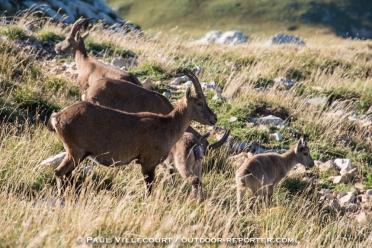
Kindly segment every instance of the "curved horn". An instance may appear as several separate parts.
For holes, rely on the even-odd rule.
[[[227,130],[223,136],[220,140],[210,145],[209,145],[207,150],[211,149],[215,149],[221,147],[226,141],[230,133],[230,130]]]
[[[185,68],[184,70],[183,70],[185,74],[192,82],[194,86],[196,93],[201,94],[202,94],[202,89],[200,83],[198,79],[194,74],[194,73],[189,70]]]
[[[83,25],[89,21],[95,19],[93,18],[84,18],[86,19],[82,18],[84,19],[80,19],[75,22],[71,30],[71,32],[69,36],[73,38],[74,38],[78,30],[80,30],[81,27],[83,27]]]

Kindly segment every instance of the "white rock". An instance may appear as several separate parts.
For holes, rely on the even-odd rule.
[[[338,167],[340,170],[345,169],[348,171],[349,171],[355,167],[352,164],[350,159],[335,159],[334,162],[337,168]]]
[[[297,83],[287,78],[281,76],[277,78],[276,78],[272,81],[275,81],[273,82],[281,86],[283,86],[287,89],[289,89],[293,87],[293,86]]]
[[[354,203],[350,203],[347,207],[346,211],[347,209],[347,213],[348,212],[354,213],[357,212],[357,211],[359,207],[358,205]]]
[[[246,43],[248,39],[248,37],[244,35],[241,31],[235,30],[233,31],[227,31],[220,36],[215,42],[219,44],[231,45],[235,45],[243,43]]]
[[[87,176],[92,173],[94,172],[94,166],[86,166],[83,170],[83,176]]]
[[[366,195],[371,195],[372,197],[372,189],[368,189],[367,191],[366,189]]]
[[[183,86],[187,87],[191,87],[193,85],[192,81],[188,81],[184,83]]]
[[[336,176],[333,181],[333,184],[337,184],[346,183],[345,180],[346,182],[346,176]]]
[[[116,67],[121,68],[125,68],[125,69],[136,66],[138,65],[137,61],[133,58],[130,58],[126,59],[122,57],[116,57],[112,59],[111,64],[115,66]]]
[[[181,76],[183,77],[178,77],[174,79],[174,80],[170,82],[170,85],[178,85],[183,82],[186,82],[190,79],[186,76]]]
[[[314,97],[316,98],[312,98],[307,101],[308,104],[315,105],[323,105],[327,103],[328,99],[329,98],[323,97]]]
[[[213,96],[212,100],[216,100],[219,101],[223,100],[222,96],[218,93],[217,93]]]
[[[283,139],[282,135],[279,133],[271,133],[269,137],[271,138],[269,139],[273,139],[278,141],[282,141]]]
[[[367,219],[367,214],[365,212],[361,212],[361,213],[357,215],[356,220],[358,223],[362,223],[366,221]]]
[[[268,127],[265,125],[260,124],[258,128],[258,130],[266,132],[269,132],[270,131],[269,127]]]
[[[335,166],[332,160],[330,160],[326,162],[319,165],[319,169],[321,173],[322,172],[330,170],[334,168],[335,168]]]
[[[171,97],[172,94],[170,92],[166,91],[162,93],[164,94],[163,95],[167,97],[167,98]]]
[[[229,118],[229,122],[235,122],[239,119],[237,117],[233,116]]]
[[[349,204],[350,203],[354,202],[355,198],[355,197],[354,193],[348,192],[347,194],[340,198],[340,200],[339,200],[341,205]]]
[[[220,36],[221,38],[222,32],[218,30],[213,30],[211,31],[210,31],[201,39],[194,42],[194,43],[199,44],[211,44],[215,42]]]
[[[285,124],[284,119],[283,121],[280,117],[272,116],[274,115],[269,115],[269,116],[258,118],[251,118],[251,120],[250,121],[256,124],[258,123],[265,124],[283,125]]]

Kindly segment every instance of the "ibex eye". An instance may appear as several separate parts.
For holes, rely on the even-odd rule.
[[[309,154],[308,153],[304,153],[304,156],[308,156]]]
[[[203,102],[199,102],[198,105],[199,106],[203,106]]]

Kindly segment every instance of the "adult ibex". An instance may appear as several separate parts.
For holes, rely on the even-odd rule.
[[[217,116],[209,109],[200,85],[198,83],[193,94],[189,87],[184,96],[173,111],[166,115],[145,112],[137,113],[128,113],[83,101],[70,106],[53,115],[48,124],[48,130],[56,132],[61,139],[67,154],[63,161],[55,170],[58,186],[58,194],[62,195],[63,176],[70,178],[75,167],[86,157],[92,157],[101,164],[107,166],[117,166],[126,164],[137,158],[141,166],[143,175],[147,184],[148,193],[150,193],[156,166],[166,159],[173,145],[180,139],[192,120],[208,125],[214,125],[217,121]]]
[[[149,91],[131,84],[116,80],[106,78],[98,80],[95,84],[88,88],[82,97],[83,100],[104,106],[132,113],[143,112],[150,112],[164,114],[170,113],[173,109],[173,107],[167,98],[164,96],[155,92]],[[207,150],[218,148],[225,142],[229,134],[228,130],[221,139],[214,144],[208,145],[206,137],[203,138],[199,133],[190,126],[189,126],[183,136],[173,147],[165,162],[165,166],[173,168],[175,161],[177,164],[177,169],[184,178],[188,178],[191,174],[182,173],[197,164],[199,162],[201,166],[202,158]],[[193,73],[185,69],[185,73],[189,78],[196,89],[200,87],[199,81]],[[203,154],[199,155],[197,159],[190,152],[192,147],[201,147],[203,150]],[[195,186],[198,181],[194,180],[191,184]],[[199,176],[200,181],[201,183],[201,176]]]
[[[247,187],[250,188],[253,194],[252,203],[259,196],[264,196],[266,204],[269,204],[273,193],[274,188],[287,174],[294,166],[298,163],[310,168],[314,166],[314,162],[310,155],[310,151],[306,141],[300,139],[297,144],[292,147],[283,154],[269,153],[260,154],[246,159],[245,161],[236,172],[237,196],[238,212],[241,213],[241,207],[243,198]]]
[[[142,85],[136,76],[129,72],[126,72],[119,69],[102,63],[92,58],[88,58],[84,43],[84,40],[88,37],[89,33],[84,34],[86,35],[81,36],[79,31],[81,27],[91,19],[78,19],[73,26],[71,32],[65,40],[56,45],[55,50],[57,54],[66,54],[75,55],[76,64],[78,72],[78,83],[84,90],[95,83],[98,79],[106,77],[108,78],[126,80],[126,81],[142,87]]]

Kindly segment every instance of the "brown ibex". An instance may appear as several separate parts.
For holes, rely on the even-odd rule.
[[[57,178],[59,195],[62,195],[63,176],[70,178],[73,170],[86,157],[92,157],[101,164],[107,166],[117,166],[126,164],[137,158],[141,166],[143,175],[147,184],[148,193],[150,193],[155,173],[155,169],[158,164],[166,159],[173,145],[180,139],[192,120],[208,125],[214,125],[217,121],[217,116],[209,109],[200,85],[198,83],[193,94],[189,87],[185,95],[173,111],[166,115],[145,112],[137,113],[129,113],[97,105],[83,101],[70,106],[53,115],[48,124],[48,130],[56,132],[61,139],[67,154],[63,161],[54,171]]]
[[[76,64],[78,72],[78,83],[84,90],[95,83],[98,79],[106,77],[108,78],[125,80],[126,81],[142,87],[142,85],[136,76],[129,72],[126,72],[119,69],[102,63],[93,58],[89,58],[85,49],[84,40],[88,37],[89,33],[87,33],[81,37],[79,31],[81,27],[91,19],[81,19],[76,21],[72,28],[71,32],[65,40],[56,45],[55,50],[57,54],[66,54],[75,55]]]
[[[292,147],[283,154],[271,153],[258,154],[245,160],[245,161],[236,172],[237,194],[237,200],[238,212],[241,213],[241,207],[243,198],[247,187],[251,189],[253,196],[251,202],[255,201],[257,197],[264,196],[267,206],[270,202],[274,188],[287,174],[294,166],[298,163],[310,168],[314,166],[314,162],[310,155],[310,150],[307,144],[307,142],[300,139],[297,144]]]
[[[108,79],[106,78],[98,80],[95,84],[88,88],[82,97],[83,100],[104,106],[132,113],[143,112],[150,112],[164,114],[170,113],[173,109],[173,107],[167,98],[164,96],[155,92],[149,91],[131,84],[126,83],[119,80]],[[199,139],[202,144],[203,150],[203,157],[206,150],[213,149],[220,147],[225,142],[229,134],[228,130],[221,139],[214,144],[208,145],[206,138],[202,138],[200,134],[190,126],[189,126],[181,138],[172,149],[165,163],[169,166],[173,166],[173,161],[178,161],[179,171],[185,171],[181,168],[188,168],[193,166],[196,162],[201,164],[202,160],[193,160],[193,156],[186,160],[177,159],[182,157],[185,158],[189,156],[190,147],[195,147],[199,146]],[[186,69],[185,74],[189,77],[196,90],[200,85],[199,81],[195,75]],[[185,174],[180,174],[185,178]]]

